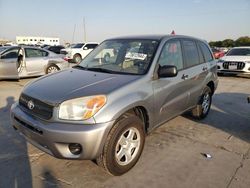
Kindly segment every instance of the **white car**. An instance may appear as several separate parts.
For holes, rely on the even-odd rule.
[[[89,54],[97,45],[98,47],[98,43],[94,42],[90,42],[86,43],[78,43],[70,46],[70,48],[62,49],[60,53],[66,55],[65,60],[66,58],[69,62],[73,62],[79,64],[85,56]]]
[[[218,60],[217,65],[218,73],[222,73],[239,74],[250,74],[250,47],[236,47],[234,48],[233,48],[224,56],[222,58]]]

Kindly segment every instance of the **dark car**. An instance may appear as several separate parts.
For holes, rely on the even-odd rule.
[[[60,50],[66,48],[64,46],[60,45],[56,46],[47,46],[43,48],[53,52],[57,54],[60,54]]]

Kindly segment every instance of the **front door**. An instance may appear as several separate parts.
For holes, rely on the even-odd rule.
[[[185,76],[187,71],[184,69],[183,56],[182,57],[181,42],[178,40],[171,40],[166,43],[162,50],[158,63],[159,66],[169,65],[173,65],[177,67],[178,73],[176,77],[170,78],[160,78],[154,81],[153,80],[154,98],[154,105],[155,117],[157,117],[155,120],[155,124],[160,124],[180,114],[187,109],[188,105],[188,88],[187,84],[188,80]]]
[[[20,48],[19,47],[15,47],[6,51],[1,55],[0,60],[0,78],[3,79],[18,79],[18,70],[17,72],[18,66],[18,56]]]

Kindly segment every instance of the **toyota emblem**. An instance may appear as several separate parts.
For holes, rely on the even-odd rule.
[[[34,109],[35,105],[33,101],[31,100],[29,101],[28,101],[27,105],[30,110]]]

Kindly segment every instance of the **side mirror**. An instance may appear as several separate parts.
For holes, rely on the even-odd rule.
[[[88,50],[88,48],[86,47],[82,48],[85,50]]]
[[[158,75],[160,78],[165,77],[174,77],[178,74],[177,67],[175,66],[169,65],[165,65],[163,66],[159,66],[158,73]]]

